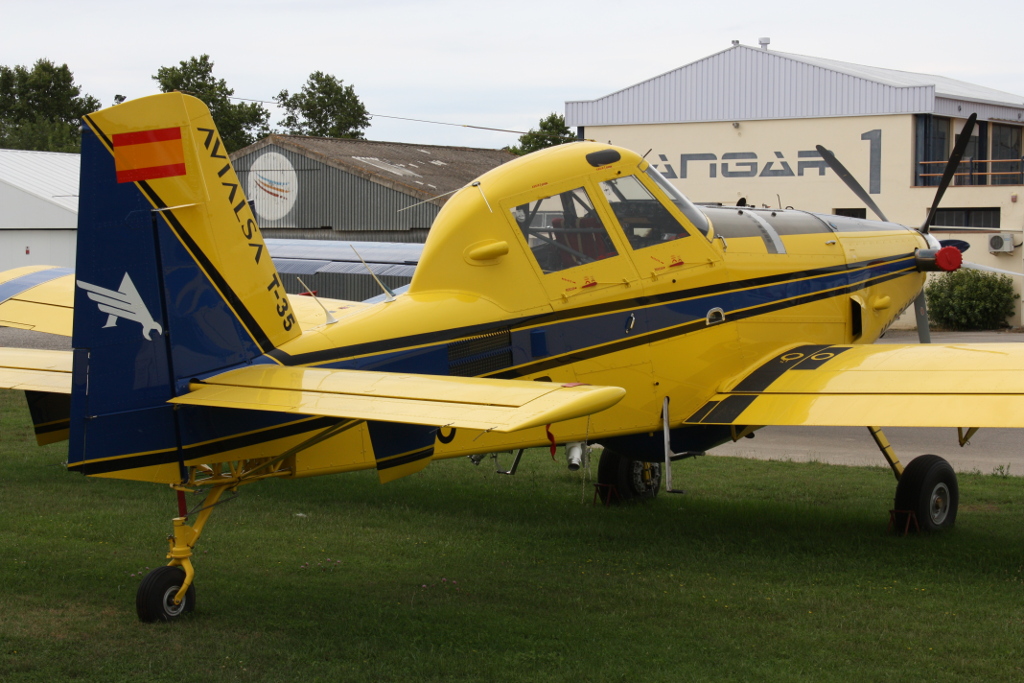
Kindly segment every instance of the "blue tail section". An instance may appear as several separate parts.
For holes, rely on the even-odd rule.
[[[181,118],[179,127],[142,119],[132,128],[120,106],[111,109],[122,116],[88,116],[83,132],[73,344],[74,356],[69,455],[69,467],[88,473],[107,473],[137,467],[154,467],[153,479],[170,482],[184,477],[183,446],[205,438],[242,431],[238,420],[227,414],[220,420],[194,414],[186,427],[184,414],[166,401],[186,391],[189,380],[249,362],[268,362],[264,355],[283,337],[299,333],[293,321],[279,314],[277,331],[270,335],[247,306],[246,291],[263,291],[277,276],[239,187],[210,120],[209,129],[183,115],[161,111],[165,119]],[[229,238],[197,232],[224,231],[249,241],[245,253],[254,255],[259,281],[232,257],[223,259],[203,244]],[[216,220],[205,204],[220,199],[232,201],[230,221]],[[200,164],[200,160],[218,164],[224,171],[212,174]],[[166,107],[181,106],[179,95],[166,101]]]

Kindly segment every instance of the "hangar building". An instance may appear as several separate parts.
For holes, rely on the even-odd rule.
[[[231,154],[233,164],[250,200],[254,202],[260,226],[266,237],[395,242],[424,242],[429,228],[448,196],[489,170],[516,157],[508,151],[282,135],[273,135]]]
[[[963,239],[971,244],[966,260],[1011,271],[1024,271],[1024,202],[1023,97],[936,75],[904,72],[768,50],[769,40],[763,37],[759,48],[738,44],[718,53],[595,100],[566,102],[566,121],[584,137],[638,150],[690,198],[695,202],[779,207],[875,218],[826,165],[814,147],[821,145],[832,151],[868,191],[890,221],[916,226],[925,220],[947,157],[968,115],[976,112],[979,119],[966,155],[933,223],[937,237]],[[1020,300],[1010,325],[1021,326]],[[1022,281],[1014,278],[1019,293]]]
[[[0,150],[0,271],[17,267],[44,263],[74,268],[78,204],[79,154],[73,154],[15,150]]]

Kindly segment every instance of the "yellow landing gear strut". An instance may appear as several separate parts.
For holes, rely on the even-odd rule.
[[[188,516],[182,509],[183,515],[173,519],[173,534],[167,538],[170,547],[167,557],[170,561],[168,565],[155,569],[145,577],[139,587],[136,598],[136,606],[139,619],[144,622],[169,621],[194,610],[196,600],[193,582],[195,574],[191,561],[192,551],[212,511],[225,491],[238,485],[236,481],[231,484],[213,486],[207,494],[192,526],[187,524]],[[179,500],[183,500],[184,491],[179,488]]]
[[[898,482],[903,473],[904,469],[887,438],[880,427],[869,426],[868,429],[877,446],[890,466]]]
[[[173,534],[168,537],[170,548],[167,556],[169,563],[150,572],[142,581],[137,592],[136,606],[139,619],[144,622],[171,621],[195,609],[194,569],[191,562],[192,552],[214,507],[220,503],[222,494],[227,491],[235,491],[240,486],[269,478],[289,476],[294,472],[294,456],[303,450],[330,438],[353,425],[355,421],[345,420],[318,432],[278,456],[194,466],[189,467],[189,478],[181,485],[173,486],[179,497],[179,516],[173,520]],[[205,489],[209,490],[192,525],[186,524],[189,514],[184,503],[184,492]]]

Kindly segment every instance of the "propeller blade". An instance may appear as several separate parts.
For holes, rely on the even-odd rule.
[[[1024,277],[1024,273],[1010,271],[968,262],[963,262],[961,268],[980,271],[997,273],[1017,277]]]
[[[923,289],[915,300],[913,305],[915,314],[918,334],[920,343],[931,343],[930,334],[929,321],[926,304],[925,294]]]
[[[820,145],[816,145],[816,149],[828,165],[844,182],[856,195],[863,202],[867,205],[880,220],[888,222],[886,217],[864,189],[847,169],[838,160],[832,152]]]
[[[947,239],[945,240],[940,240],[939,242],[941,246],[953,246],[962,253],[966,252],[970,248],[970,244],[966,241],[953,239]]]
[[[973,112],[965,123],[962,129],[945,168],[938,188],[929,212],[921,229],[922,234],[928,234],[930,225],[938,208],[938,206],[956,171],[962,158],[967,146],[970,142],[971,134],[975,126],[977,114]]]

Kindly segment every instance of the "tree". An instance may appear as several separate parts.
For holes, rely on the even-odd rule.
[[[288,134],[340,138],[364,138],[363,130],[369,127],[370,119],[366,109],[354,91],[353,86],[345,86],[342,81],[332,75],[317,71],[311,74],[301,90],[293,95],[284,89],[273,99],[288,113],[280,123]]]
[[[31,69],[21,65],[10,67],[0,65],[0,148],[66,152],[78,152],[80,147],[79,121],[82,116],[100,108],[100,102],[94,97],[82,94],[79,86],[75,84],[73,74],[66,64],[58,66],[46,59],[39,59]]]
[[[537,130],[532,129],[519,138],[519,145],[507,147],[507,151],[517,155],[523,155],[546,148],[575,141],[576,137],[568,128],[562,115],[554,113],[541,120]]]
[[[228,87],[224,79],[215,79],[212,72],[214,64],[208,55],[204,54],[198,58],[193,57],[175,67],[161,67],[152,78],[157,81],[162,92],[180,91],[196,97],[204,102],[209,108],[225,146],[230,152],[242,148],[269,134],[270,130],[268,125],[270,113],[260,102],[231,102],[234,90]]]

